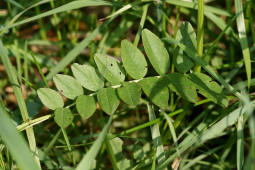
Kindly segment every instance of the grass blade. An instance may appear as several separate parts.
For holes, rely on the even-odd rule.
[[[158,165],[161,165],[165,160],[165,155],[163,145],[161,139],[161,137],[159,129],[159,125],[157,124],[151,126],[151,133],[154,146],[156,149],[156,154]],[[154,110],[151,104],[147,103],[147,105],[149,116],[149,120],[151,121],[156,119],[156,117],[154,111]]]
[[[29,117],[25,101],[24,101],[22,93],[17,77],[14,69],[9,58],[8,57],[8,52],[6,48],[3,45],[2,41],[0,39],[0,56],[2,61],[4,65],[9,79],[14,91],[15,96],[17,100],[18,104],[21,114],[23,121],[29,121],[30,118]],[[30,148],[35,154],[35,159],[37,160],[39,167],[40,165],[40,161],[38,157],[37,158],[37,153],[36,142],[34,134],[33,127],[29,127],[31,128],[26,129],[27,137],[29,142]]]
[[[112,113],[107,123],[104,127],[99,136],[87,153],[84,156],[77,167],[76,170],[90,170],[91,167],[98,153],[105,138],[109,129],[113,118],[113,114]]]
[[[196,9],[197,11],[198,7],[198,4],[195,2],[190,1],[178,0],[166,0],[167,4],[168,3],[182,7],[190,8],[192,9]],[[206,5],[205,4],[204,9],[205,11],[220,15],[226,16],[230,16],[230,15],[227,11],[217,8]]]
[[[188,163],[183,167],[182,166],[182,170],[190,169],[190,168],[198,162],[207,157],[211,154],[219,150],[220,149],[222,148],[220,147],[216,147],[218,148],[211,149],[207,152],[200,155],[194,158]]]
[[[13,157],[16,161],[18,165],[18,167],[22,170],[38,170],[40,169],[37,164],[34,158],[33,157],[31,152],[27,145],[27,144],[20,134],[19,134],[5,110],[2,99],[0,97],[0,121],[1,119],[0,128],[0,135],[2,140],[3,140],[7,147],[10,151]]]
[[[203,26],[204,18],[204,0],[198,0],[198,15],[197,20],[198,18],[197,31],[197,52],[200,57],[203,57],[203,46],[204,30]],[[195,71],[200,72],[201,68],[201,66],[197,65],[194,69]]]
[[[104,1],[100,0],[76,0],[56,8],[40,14],[26,19],[10,25],[9,24],[6,28],[0,29],[1,32],[4,29],[9,29],[20,25],[34,21],[41,18],[45,17],[62,12],[68,11],[81,8],[83,7],[92,6],[96,6],[111,5],[111,3],[109,2]]]
[[[31,9],[38,6],[51,1],[53,0],[42,0],[32,5],[19,13],[12,19],[10,19],[12,20],[7,23],[9,24],[6,24],[6,26],[2,28],[0,28],[0,36],[5,30],[9,29],[9,25],[10,26],[21,16],[26,12]]]
[[[173,123],[172,122],[173,120],[165,113],[163,113],[164,116],[167,121],[171,134],[175,145],[178,157],[180,157],[179,148],[176,134]]]
[[[242,115],[238,118],[237,133],[237,168],[238,170],[242,170],[244,158],[244,141],[243,126],[243,115]]]
[[[235,0],[235,6],[237,18],[237,25],[240,41],[241,46],[243,55],[247,77],[248,88],[249,90],[251,78],[251,64],[250,53],[248,45],[248,42],[246,34],[245,23],[244,17],[243,10],[242,0]]]

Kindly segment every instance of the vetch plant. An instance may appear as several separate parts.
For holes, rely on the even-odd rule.
[[[89,0],[57,1],[45,0],[36,2],[7,0],[0,11],[0,21],[4,23],[0,30],[0,96],[0,161],[0,169],[70,169],[80,170],[101,169],[127,170],[132,169],[243,169],[247,170],[254,169],[255,155],[255,147],[254,84],[252,65],[254,50],[255,35],[253,27],[254,23],[254,2],[237,0],[222,2],[198,0],[189,1],[179,0],[153,1],[119,1]],[[26,135],[20,135],[25,130]]]

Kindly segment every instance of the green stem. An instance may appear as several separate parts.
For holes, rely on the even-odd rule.
[[[141,33],[146,19],[148,9],[149,5],[149,4],[145,5],[143,7],[143,12],[142,16],[138,30],[138,31],[135,38],[134,43],[135,46],[137,46],[139,42]]]
[[[197,34],[197,52],[200,57],[204,56],[203,55],[203,44],[204,30],[203,26],[204,20],[204,0],[198,0],[198,17]],[[200,72],[201,70],[201,66],[197,65],[196,65],[194,70],[197,72]]]
[[[39,20],[38,18],[38,22],[40,29],[40,35],[43,40],[46,40],[47,38],[47,36],[43,22],[43,20],[41,17]],[[37,6],[35,7],[36,13],[37,15],[41,14],[39,6]]]
[[[109,154],[111,163],[112,163],[113,170],[118,170],[117,161],[115,155],[113,151],[113,149],[109,141],[110,140],[112,139],[107,135],[105,139],[105,142],[108,154]]]
[[[72,150],[68,137],[65,129],[63,128],[61,128],[62,133],[64,137],[68,150],[70,153],[72,158],[73,164],[74,166],[76,164],[74,159],[74,155],[72,154]]]

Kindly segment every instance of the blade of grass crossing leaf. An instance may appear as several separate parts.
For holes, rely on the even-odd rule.
[[[242,97],[242,95],[238,92],[236,91],[234,87],[233,87],[223,79],[220,75],[215,72],[213,68],[202,59],[192,50],[188,47],[183,44],[179,43],[177,43],[180,48],[184,50],[189,57],[195,62],[199,64],[214,78],[222,84],[225,88],[231,92],[236,96],[241,99]]]
[[[21,89],[19,84],[17,78],[15,71],[8,56],[8,52],[6,48],[3,45],[2,41],[0,39],[0,56],[3,63],[5,67],[9,80],[12,85],[14,92],[21,114],[23,121],[27,121],[30,119],[28,113],[25,101],[24,101]],[[40,161],[37,155],[38,154],[36,146],[36,142],[34,134],[33,127],[26,129],[27,137],[29,142],[30,148],[35,154],[35,158],[40,168]]]
[[[108,20],[104,23],[96,28],[88,37],[84,39],[71,50],[56,66],[52,69],[51,70],[47,76],[46,75],[46,80],[48,80],[52,79],[53,76],[62,70],[78,56],[83,49],[87,47],[90,43],[112,20]]]
[[[165,160],[165,155],[163,145],[161,139],[161,137],[159,129],[159,125],[157,124],[151,126],[151,133],[154,146],[156,149],[156,155],[158,164],[161,165]],[[156,119],[156,118],[153,107],[151,104],[147,103],[147,107],[149,116],[149,120],[151,121]]]
[[[5,28],[5,29],[9,29],[23,24],[28,23],[41,18],[45,17],[62,12],[68,11],[81,8],[83,7],[92,6],[96,6],[111,5],[111,3],[109,2],[104,1],[100,0],[79,0],[77,1],[73,1],[71,2],[56,8],[46,12],[40,14],[26,19],[16,23],[10,25],[6,27]],[[1,32],[4,29],[0,29]]]
[[[248,42],[246,34],[245,23],[244,17],[243,10],[242,0],[235,0],[235,7],[237,18],[237,25],[240,41],[241,46],[243,55],[247,77],[248,88],[248,90],[250,86],[251,74],[251,66],[250,53],[248,45]]]
[[[113,118],[113,114],[112,113],[107,123],[104,127],[96,141],[94,143],[86,154],[85,154],[80,162],[77,167],[76,170],[90,170],[93,162],[95,159],[99,151],[106,136],[111,124]]]
[[[1,119],[0,128],[0,134],[1,138],[4,142],[11,153],[13,157],[17,163],[18,167],[23,170],[40,170],[40,169],[33,156],[32,153],[28,147],[27,144],[21,135],[19,134],[5,110],[2,100],[0,96],[0,121]]]
[[[244,141],[243,126],[243,115],[242,115],[238,118],[237,129],[237,156],[236,154],[237,162],[237,170],[242,170],[244,158]]]

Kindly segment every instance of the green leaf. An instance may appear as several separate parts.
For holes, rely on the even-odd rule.
[[[11,120],[7,113],[3,104],[2,98],[0,96],[0,121],[1,119],[0,128],[0,133],[1,143],[4,142],[13,159],[15,160],[17,164],[16,168],[18,169],[27,170],[40,170],[37,163],[36,162],[31,151],[22,135],[19,133],[13,123],[13,120]]]
[[[228,104],[228,102],[223,93],[223,90],[217,82],[213,81],[212,81],[211,77],[208,76],[202,73],[194,73],[196,72],[189,74],[188,77],[194,84],[195,87],[199,90],[198,92],[207,98],[216,103],[226,107]]]
[[[53,77],[53,80],[58,90],[61,91],[64,96],[70,99],[74,99],[74,98],[83,94],[83,89],[81,85],[77,82],[77,80],[72,77],[67,75],[58,74]]]
[[[64,106],[64,103],[62,98],[56,91],[49,88],[39,88],[41,89],[37,90],[37,93],[40,99],[45,106],[52,110],[55,110],[56,109]]]
[[[176,92],[182,97],[186,100],[192,102],[192,103],[196,103],[197,101],[197,94],[196,89],[194,85],[185,75],[178,73],[171,73],[164,77],[169,81],[169,88],[174,91]]]
[[[142,38],[145,51],[152,65],[158,74],[161,75],[165,74],[169,69],[170,65],[169,55],[167,51],[162,42],[157,36],[147,29],[144,29],[142,32]]]
[[[148,67],[146,60],[144,56],[136,46],[131,43],[127,40],[123,40],[121,43],[121,55],[123,64],[125,69],[130,76],[135,79],[140,79],[144,77],[146,75],[147,71],[147,65]]]
[[[54,117],[55,122],[62,128],[64,128],[68,126],[72,123],[74,117],[70,109],[66,108],[57,108],[54,113],[55,116]]]
[[[96,102],[93,96],[90,96],[83,95],[79,96],[76,100],[76,107],[78,112],[82,117],[83,119],[87,119],[93,115],[93,114],[96,110]]]
[[[97,93],[97,96],[98,102],[103,111],[110,115],[114,113],[116,110],[120,102],[119,98],[118,97],[114,88],[102,88],[104,89],[100,89]]]
[[[190,23],[188,22],[183,22],[181,26],[176,35],[176,40],[188,47],[192,50],[196,51],[197,46],[196,37],[195,31],[193,29]],[[190,58],[183,52],[183,50],[177,47],[174,52],[174,62],[176,67],[179,72],[185,73],[191,69],[194,65],[194,64]]]
[[[95,69],[95,68],[89,65],[80,65],[76,63],[72,64],[71,68],[75,78],[81,85],[87,89],[92,91],[96,91],[104,87],[104,81],[103,79]]]
[[[165,79],[160,78],[156,77],[149,77],[140,81],[139,83],[141,86],[145,94],[150,98],[152,102],[161,108],[166,108],[168,105],[169,95],[169,91],[167,85],[168,87],[168,81]]]
[[[141,89],[138,84],[133,82],[134,83],[124,83],[124,86],[120,88],[117,89],[118,94],[120,98],[121,99],[127,104],[132,106],[136,106],[138,104],[141,97]]]
[[[112,57],[107,56],[102,54],[96,54],[94,60],[95,58],[95,61],[100,73],[110,82],[115,85],[118,84],[119,84],[125,80],[124,70],[121,67],[117,62],[117,60]]]

